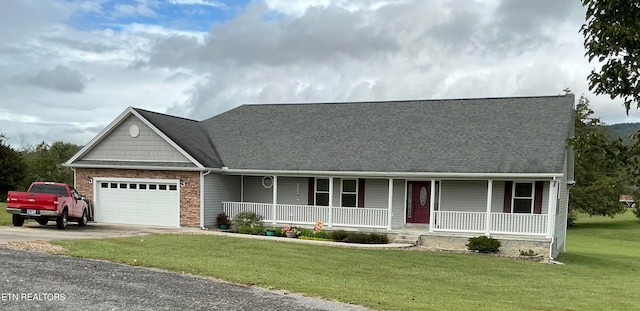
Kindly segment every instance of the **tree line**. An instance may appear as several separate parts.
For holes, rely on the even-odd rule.
[[[42,142],[36,146],[24,146],[18,150],[14,149],[6,143],[6,138],[4,134],[0,132],[0,200],[5,202],[7,192],[15,190],[22,191],[26,191],[32,181],[49,181],[62,182],[73,185],[73,169],[63,166],[64,163],[80,150],[79,146],[74,144],[57,141],[50,145],[45,142]]]
[[[596,60],[601,66],[594,68],[587,78],[590,90],[597,95],[607,95],[612,99],[618,99],[623,101],[627,114],[632,107],[640,108],[640,32],[640,5],[638,1],[604,0],[580,0],[586,9],[585,21],[580,30],[584,37],[585,56],[591,61]],[[622,212],[620,206],[615,204],[614,194],[623,191],[640,199],[640,133],[632,134],[632,144],[624,144],[620,139],[609,141],[602,138],[599,119],[592,117],[593,113],[588,106],[588,101],[582,97],[576,115],[582,122],[576,121],[576,137],[570,142],[576,150],[576,178],[579,183],[569,194],[573,196],[570,207],[574,210],[588,211],[590,215],[598,214],[612,216]],[[635,215],[640,218],[638,203],[634,209]]]
[[[572,225],[579,211],[589,215],[614,216],[625,212],[628,206],[618,200],[621,195],[636,195],[639,178],[637,170],[637,160],[640,148],[637,142],[637,133],[630,136],[631,143],[627,143],[623,138],[613,138],[605,124],[598,118],[594,116],[594,112],[589,105],[589,101],[585,96],[581,96],[576,105],[574,121],[575,135],[569,139],[568,144],[574,151],[576,184],[570,188],[568,225]]]

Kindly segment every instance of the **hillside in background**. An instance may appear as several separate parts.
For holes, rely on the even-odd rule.
[[[627,143],[632,143],[630,136],[634,134],[640,130],[640,123],[622,123],[620,124],[616,124],[608,125],[604,126],[610,135],[613,139],[621,138]]]

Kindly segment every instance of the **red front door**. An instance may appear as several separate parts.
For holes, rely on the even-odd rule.
[[[410,195],[408,204],[407,205],[407,223],[429,223],[430,211],[430,182],[412,182],[409,186]]]

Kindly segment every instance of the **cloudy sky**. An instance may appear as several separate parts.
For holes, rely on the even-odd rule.
[[[127,107],[132,106],[202,120],[243,104],[259,103],[351,101],[557,95],[566,87],[589,98],[597,115],[609,124],[640,121],[640,114],[634,108],[628,118],[621,102],[595,96],[588,91],[586,77],[596,65],[585,60],[580,27],[584,21],[584,10],[577,0],[256,0],[251,1],[177,0],[0,0],[0,129],[15,148],[59,140],[84,145]]]

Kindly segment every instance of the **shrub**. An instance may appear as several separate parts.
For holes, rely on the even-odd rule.
[[[369,243],[372,244],[388,244],[389,242],[388,236],[385,234],[375,234],[373,233],[369,235]]]
[[[536,256],[539,254],[537,253],[531,249],[530,249],[526,251],[520,250],[519,249],[520,255],[521,256],[526,256],[531,257]]]
[[[480,236],[478,237],[470,238],[467,246],[469,250],[473,250],[477,251],[481,253],[497,253],[501,244],[498,240],[484,236]]]
[[[633,204],[632,206],[632,210],[634,214],[637,218],[640,218],[640,205]]]
[[[576,220],[577,220],[578,214],[575,210],[571,209],[572,210],[569,210],[567,217],[567,227],[570,227],[574,225]]]
[[[245,211],[238,214],[236,216],[233,220],[233,224],[232,225],[235,231],[240,233],[255,234],[261,234],[264,232],[262,220],[263,218],[262,216],[252,212]]]
[[[237,232],[242,234],[259,235],[263,235],[264,233],[264,231],[262,227],[254,227],[244,226],[237,230]]]
[[[348,236],[349,232],[343,230],[339,230],[337,231],[333,231],[331,235],[332,240],[338,242],[344,242]]]
[[[218,225],[231,225],[231,222],[228,216],[225,212],[222,212],[218,214],[216,220]]]
[[[331,232],[325,231],[317,231],[306,229],[302,229],[300,235],[302,237],[306,237],[322,239],[331,239]]]
[[[331,235],[331,240],[338,242],[354,243],[369,244],[387,244],[389,241],[387,236],[383,234],[369,233],[355,232],[351,232],[345,231],[339,230],[341,231],[334,231]]]

